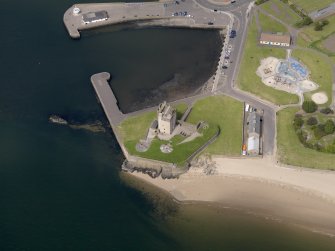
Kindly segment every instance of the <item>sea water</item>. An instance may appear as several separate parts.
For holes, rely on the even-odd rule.
[[[106,70],[112,74],[111,84],[123,111],[131,111],[137,108],[152,105],[157,101],[153,97],[172,99],[179,95],[186,95],[195,91],[214,71],[218,60],[220,39],[219,34],[214,31],[171,29],[158,29],[106,28],[82,33],[81,40],[72,40],[68,35],[62,21],[63,13],[76,1],[64,0],[41,1],[2,0],[0,11],[1,30],[0,49],[0,227],[0,250],[207,250],[334,250],[334,240],[320,235],[297,229],[235,211],[198,205],[182,206],[175,203],[170,197],[159,194],[149,196],[140,190],[130,187],[120,176],[120,167],[124,158],[112,132],[94,133],[84,130],[75,130],[68,127],[49,123],[47,118],[52,114],[60,115],[70,121],[88,123],[98,120],[107,124],[104,114],[97,100],[89,79],[92,74]]]

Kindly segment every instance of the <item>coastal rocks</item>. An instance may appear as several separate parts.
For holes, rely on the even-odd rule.
[[[136,166],[132,163],[126,160],[125,160],[122,165],[122,170],[127,172],[131,172],[131,173],[135,171],[140,172],[147,174],[151,177],[154,178],[158,177],[161,173],[162,172],[162,168],[160,167],[161,168],[138,167]]]
[[[125,160],[122,165],[122,171],[133,173],[134,171],[143,173],[148,175],[153,178],[156,178],[160,176],[164,179],[172,179],[179,178],[180,175],[186,172],[186,170],[182,170],[182,169],[170,166],[153,165],[149,166],[147,165],[141,164],[138,162],[133,162],[126,160]]]
[[[216,162],[212,160],[210,156],[206,155],[203,155],[193,161],[192,160],[191,166],[192,168],[201,169],[202,172],[206,175],[213,175],[217,174],[217,169]]]
[[[102,132],[106,132],[106,130],[102,122],[98,121],[93,122],[95,123],[85,124],[78,124],[70,123],[66,120],[60,116],[56,115],[51,115],[49,118],[49,122],[56,124],[64,125],[68,125],[71,129],[82,129],[90,131],[95,133]]]
[[[52,115],[49,117],[49,121],[52,123],[64,125],[67,125],[68,123],[67,121],[59,116],[55,115]]]

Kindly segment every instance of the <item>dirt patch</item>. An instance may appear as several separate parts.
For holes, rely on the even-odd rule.
[[[324,39],[323,45],[325,48],[331,52],[335,53],[335,34],[334,34],[330,36],[325,40]]]
[[[311,98],[312,98],[313,101],[317,104],[324,104],[328,101],[328,97],[327,96],[324,92],[319,92],[314,94],[313,94]]]

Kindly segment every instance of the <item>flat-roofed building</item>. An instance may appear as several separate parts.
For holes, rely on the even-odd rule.
[[[258,155],[260,152],[260,143],[261,123],[261,116],[257,113],[253,111],[253,112],[250,113],[248,119],[248,141],[247,150],[249,155]]]
[[[82,15],[83,22],[86,24],[98,22],[107,20],[108,19],[108,15],[107,11],[99,11],[95,12],[89,12]]]
[[[266,33],[262,32],[260,36],[260,41],[259,39],[260,44],[265,45],[271,45],[276,46],[289,47],[291,43],[291,39],[290,35],[286,34],[278,33]]]

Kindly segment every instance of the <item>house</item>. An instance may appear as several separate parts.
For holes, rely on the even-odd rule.
[[[285,47],[289,47],[291,43],[291,39],[290,35],[286,34],[278,33],[266,33],[262,32],[260,36],[260,41],[259,39],[260,44],[265,45],[269,45]]]
[[[257,113],[254,111],[250,113],[248,117],[248,139],[247,150],[249,155],[259,155],[260,151],[260,143],[261,123],[261,116]]]
[[[107,20],[108,19],[108,15],[107,11],[99,11],[95,12],[89,12],[82,15],[83,22],[86,24],[98,22]]]
[[[164,102],[160,104],[157,111],[158,119],[158,132],[164,134],[171,135],[176,125],[176,111],[172,106],[167,104],[165,100]]]

